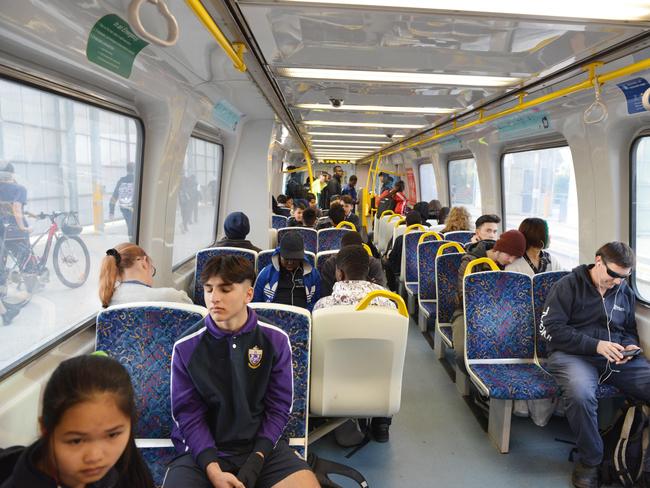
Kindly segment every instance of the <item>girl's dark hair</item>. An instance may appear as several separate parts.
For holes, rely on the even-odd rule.
[[[450,211],[450,207],[443,207],[439,210],[437,220],[438,218],[438,224],[440,225],[445,224],[445,223]]]
[[[546,249],[550,244],[550,239],[548,225],[544,219],[538,218],[526,218],[521,223],[518,230],[526,237],[526,247],[527,249],[532,247]]]
[[[405,187],[405,184],[403,180],[401,180],[396,183],[395,184],[395,189],[400,192],[404,191]]]
[[[200,276],[201,283],[204,284],[213,277],[220,277],[226,284],[241,283],[247,280],[252,284],[255,280],[255,272],[252,263],[244,257],[231,255],[224,255],[211,258],[206,264]]]
[[[153,488],[154,484],[150,473],[135,444],[135,431],[137,419],[134,390],[128,372],[120,363],[113,359],[103,356],[85,355],[72,358],[62,362],[54,371],[44,390],[41,421],[45,432],[42,438],[44,446],[49,446],[52,433],[67,410],[79,403],[91,400],[96,394],[109,393],[114,395],[118,407],[131,421],[130,436],[126,447],[115,466],[120,478],[118,486],[122,488]]]

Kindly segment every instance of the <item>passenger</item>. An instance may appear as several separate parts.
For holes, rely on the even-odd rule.
[[[445,226],[441,232],[444,233],[456,231],[466,231],[470,230],[470,215],[466,208],[462,206],[455,207],[452,207],[445,221]]]
[[[345,211],[343,207],[339,204],[333,204],[330,208],[327,216],[329,220],[318,224],[317,228],[318,230],[335,227],[341,222],[345,220]]]
[[[132,243],[122,243],[106,251],[106,256],[102,259],[99,281],[99,295],[101,303],[104,308],[114,305],[145,301],[164,301],[184,303],[192,303],[186,292],[164,287],[153,288],[153,280],[156,270],[152,263],[151,259],[142,248]]]
[[[348,184],[342,189],[341,194],[343,196],[348,195],[352,198],[352,202],[353,206],[352,211],[354,211],[354,208],[358,202],[356,186],[357,182],[357,175],[352,175],[349,177]]]
[[[326,297],[331,295],[334,286],[337,280],[336,271],[336,263],[335,256],[331,256],[323,265],[321,269],[321,296]],[[384,288],[386,287],[386,277],[380,260],[374,257],[369,257],[369,264],[368,281]],[[341,249],[348,246],[361,246],[363,241],[360,233],[351,231],[345,233],[341,240]]]
[[[299,173],[294,170],[296,170],[296,166],[291,165],[286,167],[286,171],[294,171],[289,173],[285,188],[285,193],[288,199],[292,199],[296,201],[300,199],[303,199],[306,193],[300,180]]]
[[[429,210],[429,214],[428,218],[431,219],[438,219],[440,211],[442,208],[442,206],[439,200],[436,199],[429,201],[428,206]]]
[[[293,208],[292,216],[288,219],[287,224],[288,227],[295,227],[303,225],[303,213],[306,208],[305,204],[300,203],[296,203]]]
[[[540,218],[526,218],[521,223],[518,230],[523,233],[526,238],[527,247],[526,252],[523,256],[512,264],[506,267],[506,271],[511,271],[524,273],[532,276],[536,274],[548,271],[560,271],[564,269],[555,257],[543,249],[549,248],[550,240],[549,231],[547,222]]]
[[[430,224],[426,221],[429,217],[429,207],[427,202],[422,201],[417,203],[413,206],[413,210],[419,212],[421,216],[421,224],[426,227],[430,227]]]
[[[135,185],[135,164],[131,162],[126,164],[126,175],[120,178],[117,182],[111,197],[109,204],[109,219],[113,219],[114,217],[116,203],[118,203],[127,227],[127,232],[129,241],[134,241],[133,226],[133,209]]]
[[[248,217],[242,212],[231,212],[226,218],[224,222],[224,229],[225,237],[218,241],[215,245],[215,247],[232,247],[252,250],[257,252],[261,252],[261,249],[252,244],[246,237],[250,231],[250,223]]]
[[[311,310],[316,302],[320,297],[321,280],[318,270],[307,261],[304,252],[304,242],[302,236],[297,232],[289,232],[283,236],[280,245],[272,255],[272,263],[264,268],[259,274],[255,283],[253,302],[269,302],[297,306]]]
[[[155,485],[135,443],[133,431],[137,416],[134,392],[128,372],[116,360],[97,355],[85,355],[71,358],[60,363],[46,384],[42,399],[42,413],[39,419],[40,438],[22,452],[10,477],[2,484],[1,488],[40,488],[73,487],[77,488],[106,487],[153,488]]]
[[[475,232],[467,246],[483,240],[496,240],[498,236],[499,224],[501,220],[499,216],[494,214],[483,214],[475,221]],[[519,231],[523,232],[520,225]]]
[[[332,196],[336,195],[340,195],[342,190],[341,182],[343,174],[342,168],[338,165],[334,167],[334,174],[332,178],[323,189],[321,193],[321,208],[330,208],[330,200]]]
[[[389,191],[393,188],[394,182],[394,180],[392,176],[391,176],[387,173],[382,172],[380,173],[381,181],[382,185],[380,190],[380,194],[384,193],[385,191]]]
[[[319,216],[320,217],[321,212],[318,206],[317,197],[312,193],[308,193],[307,195],[308,207],[314,209],[316,213],[318,219]]]
[[[310,207],[306,209],[303,213],[302,220],[303,220],[302,225],[303,227],[315,229],[316,225],[318,219],[316,209]]]
[[[389,194],[393,199],[396,203],[394,213],[404,215],[406,206],[407,198],[404,194],[405,185],[402,179],[396,183],[394,187]]]
[[[357,231],[361,231],[361,221],[359,217],[354,213],[354,202],[353,198],[349,195],[343,195],[340,201],[343,206],[345,214],[345,221],[352,223]]]
[[[447,219],[450,212],[450,208],[448,207],[442,207],[439,212],[437,218],[439,226],[440,225],[444,225]]]
[[[540,335],[546,339],[549,353],[547,370],[556,378],[566,402],[566,417],[575,434],[579,458],[574,468],[572,477],[573,485],[579,488],[595,488],[599,486],[598,469],[603,457],[603,443],[598,430],[596,389],[600,383],[612,384],[627,396],[646,402],[650,402],[650,364],[644,356],[627,356],[622,353],[638,350],[640,342],[635,319],[635,293],[626,282],[634,267],[635,259],[633,250],[624,242],[609,242],[596,251],[595,264],[579,266],[553,286],[545,303],[539,330]]]
[[[387,279],[391,290],[396,291],[401,271],[401,261],[403,249],[403,235],[401,235],[396,238],[394,244],[392,241],[392,237],[388,245],[389,251],[387,256],[383,261],[386,271]],[[421,224],[421,214],[416,211],[410,211],[406,217],[406,227],[417,224]]]
[[[517,230],[509,230],[501,235],[497,241],[491,240],[480,241],[468,247],[462,258],[458,276],[458,286],[457,305],[452,317],[452,324],[453,344],[456,355],[456,360],[461,371],[465,371],[464,358],[465,328],[463,292],[463,279],[466,268],[472,260],[486,257],[491,259],[502,269],[524,255],[526,248],[526,240],[524,235]],[[486,263],[474,267],[473,272],[490,271],[491,269]],[[463,209],[463,207],[455,207]]]
[[[314,180],[311,186],[311,193],[318,199],[322,190],[327,184],[327,172],[322,170],[318,178]]]
[[[277,198],[277,207],[274,212],[278,215],[281,215],[286,217],[290,217],[290,209],[287,205],[287,198],[285,194],[280,194]]]
[[[172,440],[179,456],[169,466],[163,486],[167,488],[196,487],[237,488],[272,487],[281,486],[289,488],[318,487],[316,480],[305,462],[297,456],[281,438],[292,408],[293,386],[292,356],[289,338],[280,328],[259,321],[255,312],[247,306],[253,296],[254,268],[247,259],[234,256],[217,256],[208,262],[200,277],[209,314],[175,343],[172,356],[171,375],[171,403],[174,422]]]

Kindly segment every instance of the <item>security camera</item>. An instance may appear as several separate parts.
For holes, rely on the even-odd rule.
[[[386,135],[387,138],[392,139],[393,135],[394,134],[388,133]]]
[[[335,108],[339,108],[344,104],[344,100],[337,98],[330,98],[329,100],[331,105]]]
[[[332,107],[336,108],[340,108],[344,104],[344,100],[346,95],[346,91],[344,88],[334,87],[330,87],[325,90],[325,93]]]

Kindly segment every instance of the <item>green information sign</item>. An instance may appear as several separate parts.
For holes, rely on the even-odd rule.
[[[135,35],[126,21],[114,14],[110,14],[99,19],[92,29],[89,36],[86,53],[88,60],[121,76],[126,78],[130,77],[134,60],[137,55],[148,43]]]

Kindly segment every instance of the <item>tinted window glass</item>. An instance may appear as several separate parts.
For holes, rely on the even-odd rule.
[[[637,263],[634,272],[635,286],[640,297],[646,301],[650,301],[650,137],[642,137],[637,142],[632,153],[634,161],[633,174],[634,182],[632,200],[632,206],[633,230],[632,241],[637,257]]]
[[[472,157],[467,159],[449,161],[449,178],[450,200],[451,206],[463,206],[471,213],[471,224],[482,214],[481,207],[481,195],[476,163]]]
[[[435,199],[438,199],[434,169],[432,163],[419,165],[420,182],[421,196],[421,200],[428,202]]]

